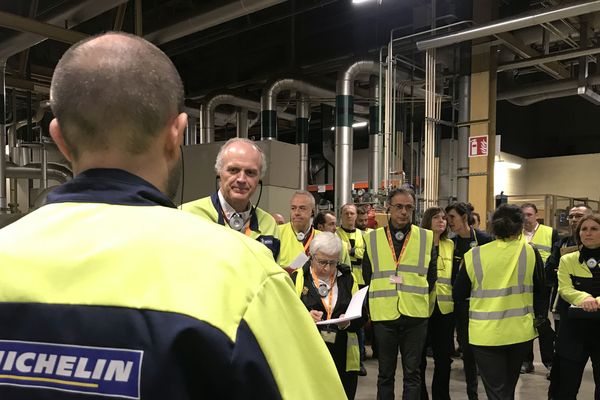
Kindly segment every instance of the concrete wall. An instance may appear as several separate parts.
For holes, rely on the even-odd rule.
[[[502,152],[501,151],[499,159],[503,161],[496,161],[494,172],[494,195],[498,195],[503,191],[505,195],[514,195],[527,194],[527,189],[528,185],[527,180],[527,173],[529,166],[529,160],[513,155]],[[514,168],[518,166],[521,168]]]

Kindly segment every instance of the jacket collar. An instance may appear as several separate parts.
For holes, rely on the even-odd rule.
[[[218,192],[215,192],[211,197],[211,201],[213,205],[217,212],[218,218],[217,223],[221,225],[225,225],[224,214],[223,209],[222,209],[218,195]],[[252,206],[250,213],[250,224],[249,226],[251,230],[256,232],[260,232],[257,214],[255,206]]]

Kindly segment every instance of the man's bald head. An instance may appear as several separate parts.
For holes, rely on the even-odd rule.
[[[69,49],[60,60],[54,72],[51,87],[51,107],[60,127],[66,144],[75,160],[84,152],[97,152],[118,150],[126,154],[138,155],[144,152],[152,141],[183,108],[183,86],[178,73],[171,61],[159,48],[139,37],[123,33],[108,33],[81,41]]]

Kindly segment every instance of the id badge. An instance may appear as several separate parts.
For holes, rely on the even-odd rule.
[[[402,276],[401,276],[394,275],[389,277],[390,283],[398,285],[403,283],[403,281]]]
[[[321,335],[323,339],[326,343],[331,343],[331,344],[335,343],[336,337],[336,332],[330,331],[320,331]]]

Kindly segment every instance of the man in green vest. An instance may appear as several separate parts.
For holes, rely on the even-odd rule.
[[[403,400],[419,400],[421,385],[420,363],[427,332],[427,321],[429,314],[429,294],[434,288],[437,275],[437,257],[434,250],[432,231],[420,228],[412,224],[412,216],[415,209],[415,198],[413,190],[400,188],[390,192],[387,200],[389,216],[389,226],[379,228],[365,235],[366,249],[362,264],[365,283],[369,285],[369,307],[377,344],[379,365],[377,399],[382,400],[394,400],[394,388],[395,374],[399,348],[401,353],[403,373]]]
[[[250,140],[243,138],[234,138],[227,141],[221,148],[216,158],[215,171],[219,178],[219,190],[212,195],[184,204],[183,209],[208,220],[233,229],[262,243],[271,251],[275,260],[278,258],[280,247],[276,223],[274,218],[262,209],[252,205],[251,197],[256,191],[266,171],[266,160],[262,149]]]
[[[357,212],[356,227],[365,233],[368,233],[374,229],[372,229],[368,227],[368,213],[367,211],[364,207],[360,206],[362,207],[357,207]]]
[[[526,203],[521,205],[524,219],[523,228],[523,233],[527,242],[535,246],[539,252],[543,262],[545,263],[550,255],[553,247],[559,240],[559,236],[557,230],[545,225],[541,224],[537,221],[537,214],[538,210],[535,204],[531,203]],[[544,365],[549,369],[551,368],[554,349],[554,331],[548,327],[539,331],[539,340],[540,354]],[[535,369],[533,363],[534,357],[532,344],[530,351],[528,352],[521,368],[521,373],[532,373]],[[552,283],[548,282],[546,297],[549,301],[552,288]]]

